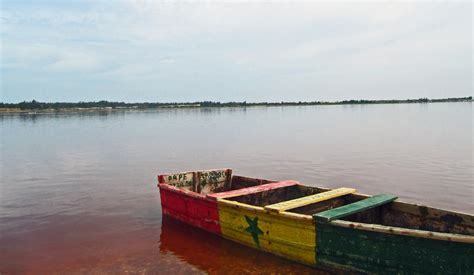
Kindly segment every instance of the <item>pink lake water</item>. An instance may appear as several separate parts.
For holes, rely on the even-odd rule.
[[[360,193],[374,194],[384,192],[398,195],[401,200],[474,214],[472,103],[437,103],[429,104],[368,105],[194,109],[172,109],[152,111],[136,111],[0,116],[1,134],[0,237],[0,274],[28,273],[32,274],[57,273],[199,273],[325,273],[232,243],[162,216],[156,179],[158,173],[227,167],[233,168],[234,174],[280,180],[293,179],[307,185],[331,187],[356,187]]]

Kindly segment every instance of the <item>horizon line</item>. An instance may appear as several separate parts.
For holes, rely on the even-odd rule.
[[[300,100],[294,101],[261,101],[247,102],[247,100],[239,101],[221,101],[217,100],[185,101],[177,101],[173,102],[169,101],[144,101],[140,102],[112,101],[102,99],[95,101],[51,101],[38,101],[34,99],[30,101],[25,100],[17,102],[6,102],[0,101],[0,104],[10,104],[14,105],[24,103],[28,103],[57,104],[66,104],[89,103],[97,103],[104,102],[111,103],[134,104],[145,104],[149,103],[156,104],[191,104],[204,103],[225,104],[234,103],[257,104],[282,104],[289,103],[294,104],[317,103],[338,103],[356,101],[369,101],[373,102],[392,101],[431,101],[465,99],[471,99],[472,101],[472,96],[466,96],[464,97],[455,97],[433,98],[422,97],[420,98],[412,98],[398,99],[394,98],[390,99],[350,99],[331,101],[320,101],[322,100],[304,101]]]

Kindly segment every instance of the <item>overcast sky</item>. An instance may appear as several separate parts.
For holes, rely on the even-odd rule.
[[[472,61],[472,17],[473,7],[471,2],[445,3],[323,3],[290,3],[286,2],[266,3],[205,2],[199,3],[160,3],[153,1],[2,1],[1,26],[1,102],[14,102],[36,99],[42,101],[78,101],[101,100],[136,102],[143,101],[200,101],[204,100],[225,101],[310,101],[314,100],[431,98],[468,96],[472,94],[473,80]]]

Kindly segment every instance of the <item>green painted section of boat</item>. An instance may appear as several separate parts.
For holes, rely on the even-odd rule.
[[[316,256],[318,264],[360,271],[366,273],[381,274],[474,274],[474,245],[465,243],[445,241],[376,232],[342,227],[324,222],[316,221],[317,243]]]
[[[380,194],[351,204],[350,204],[329,210],[313,215],[316,220],[328,222],[333,220],[347,216],[365,210],[369,209],[388,203],[397,199],[397,197],[392,195],[386,194]]]

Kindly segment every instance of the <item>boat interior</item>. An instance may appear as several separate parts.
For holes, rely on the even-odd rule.
[[[341,220],[371,224],[378,224],[388,226],[447,233],[451,233],[474,236],[474,221],[472,216],[464,214],[407,203],[394,201],[390,203],[361,211],[343,218]],[[361,200],[360,196],[352,195],[347,200]]]
[[[249,194],[235,197],[228,199],[230,200],[261,207],[295,199],[323,192],[329,190],[315,187],[311,187],[300,185],[291,186],[273,189],[262,192],[254,193]]]
[[[204,195],[215,193],[225,192],[259,185],[276,182],[276,181],[239,176],[232,176],[229,185],[226,181],[206,183],[200,182],[194,185],[193,189],[191,191]]]
[[[215,189],[210,191],[213,193],[227,191],[235,190],[264,184],[273,183],[277,181],[254,178],[251,178],[242,176],[238,176],[234,175],[233,177],[232,175],[231,183],[228,189],[226,191],[225,189],[221,191]]]
[[[394,201],[368,209],[340,218],[342,220],[370,224],[374,224],[411,229],[425,230],[446,233],[451,233],[467,235],[474,235],[474,221],[472,216],[418,205]],[[283,202],[294,200],[329,191],[329,189],[305,186],[301,185],[285,187],[240,196],[226,199],[233,201],[268,208]],[[283,211],[307,215],[313,215],[328,210],[347,205],[369,198],[369,196],[354,193],[352,194],[343,194],[339,196],[293,208],[283,210]]]
[[[338,219],[348,221],[369,224],[374,224],[411,229],[427,230],[436,232],[460,234],[474,236],[474,218],[470,215],[401,202],[393,201],[346,216]],[[280,205],[284,202],[299,200],[304,203],[288,203],[295,207],[276,208],[277,211],[283,211],[306,215],[314,215],[328,210],[355,203],[368,198],[369,196],[354,193],[355,189],[351,192],[341,193],[323,199],[319,198],[313,201],[304,199],[330,191],[330,189],[298,185],[294,185],[228,198],[228,200],[266,208],[268,210],[276,210],[271,206]],[[232,169],[213,170],[164,175],[158,177],[160,183],[164,183],[178,188],[195,192],[203,195],[234,190],[276,182],[276,181],[252,178],[232,175]]]

